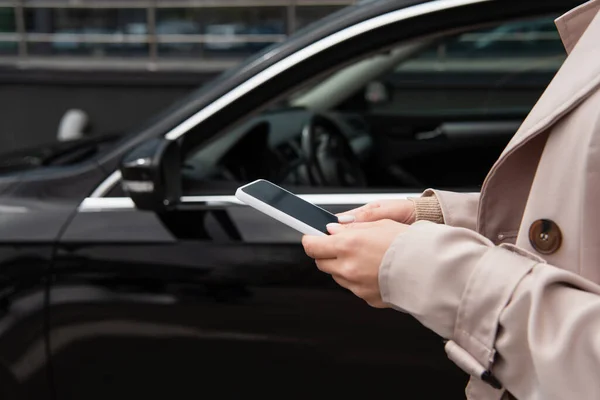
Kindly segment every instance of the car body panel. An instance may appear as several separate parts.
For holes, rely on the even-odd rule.
[[[52,394],[51,370],[47,349],[47,312],[48,276],[52,254],[52,245],[36,244],[15,244],[3,243],[0,247],[0,398],[10,400],[28,398],[49,398]]]
[[[48,349],[48,301],[51,268],[56,244],[62,231],[76,212],[81,201],[105,175],[96,164],[92,163],[74,168],[50,168],[17,172],[0,177],[0,398],[9,400],[31,398],[53,398],[52,370]]]
[[[125,242],[113,239],[108,230],[104,238],[97,235],[82,242],[71,242],[60,245],[55,262],[50,300],[51,308],[50,336],[58,398],[104,398],[118,391],[120,395],[185,397],[198,392],[222,397],[236,394],[272,396],[280,392],[291,398],[305,397],[318,387],[327,390],[338,387],[338,394],[352,395],[359,391],[385,394],[399,385],[405,390],[416,390],[418,377],[435,371],[447,385],[443,392],[461,393],[465,378],[444,356],[440,339],[428,332],[408,315],[398,315],[391,310],[375,312],[350,293],[336,286],[329,277],[320,273],[295,240],[274,242],[267,237],[253,243],[227,234],[215,214],[222,210],[216,207],[183,210],[179,221],[164,221],[178,240],[147,238]],[[121,219],[126,211],[102,213],[105,225],[115,218]],[[439,387],[420,391],[429,397],[439,394]],[[385,379],[373,389],[373,379]],[[356,380],[351,386],[343,386],[349,379]]]

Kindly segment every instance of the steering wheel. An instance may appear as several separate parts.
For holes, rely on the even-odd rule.
[[[307,174],[311,185],[320,186],[330,186],[363,187],[367,185],[366,178],[359,159],[352,149],[349,140],[334,120],[322,114],[313,114],[303,128],[301,139],[303,152],[307,160]]]

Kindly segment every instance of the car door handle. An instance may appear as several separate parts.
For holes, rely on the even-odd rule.
[[[468,139],[486,137],[506,137],[514,135],[522,123],[522,121],[487,121],[483,122],[455,122],[442,124],[432,131],[420,132],[415,135],[416,140],[430,140],[443,138],[450,139]]]
[[[421,132],[417,132],[419,133],[415,134],[415,139],[420,141],[427,140],[441,139],[445,135],[443,126],[440,126],[435,129],[431,131]]]

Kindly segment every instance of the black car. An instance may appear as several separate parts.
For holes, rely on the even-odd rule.
[[[254,396],[285,398],[392,396],[419,398],[462,398],[467,377],[445,357],[442,340],[407,315],[393,310],[374,310],[319,272],[302,250],[299,233],[237,202],[233,194],[238,186],[258,178],[269,179],[336,213],[375,199],[416,195],[429,186],[462,191],[477,191],[488,170],[566,57],[557,32],[549,28],[554,18],[580,1],[383,0],[358,3],[306,28],[283,43],[269,47],[126,136],[98,138],[1,158],[0,197],[0,399],[212,398]]]

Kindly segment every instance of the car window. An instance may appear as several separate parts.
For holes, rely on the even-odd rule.
[[[369,108],[373,112],[428,115],[448,114],[453,115],[468,114],[492,115],[510,112],[525,113],[530,110],[565,59],[566,54],[554,23],[554,15],[529,20],[505,23],[494,27],[476,30],[446,37],[432,45],[411,59],[398,65],[393,72],[372,83],[366,92]]]
[[[490,168],[564,61],[566,54],[554,24],[555,14],[524,20],[512,21],[404,44],[332,70],[315,82],[305,85],[265,112],[224,135],[209,147],[186,154],[184,172],[186,193],[217,192],[259,178],[270,179],[297,192],[316,191],[315,184],[326,189],[361,190],[365,189],[382,190],[404,188],[417,191],[432,186],[458,190],[477,190]],[[360,160],[365,178],[360,188],[350,188],[336,181],[317,184],[307,176],[306,156],[301,138],[305,119],[315,112],[332,115],[346,135]],[[333,169],[329,175],[334,176],[336,159],[322,161]]]

